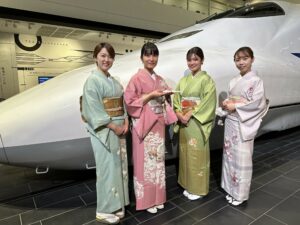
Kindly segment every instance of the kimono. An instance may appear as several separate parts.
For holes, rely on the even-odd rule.
[[[119,82],[112,77],[111,76],[107,77],[98,70],[93,70],[91,74],[86,81],[83,89],[82,108],[82,114],[87,123],[87,128],[90,136],[96,164],[96,173],[97,177],[96,181],[97,201],[97,213],[111,213],[122,208],[124,211],[124,206],[129,204],[128,185],[128,179],[127,156],[125,138],[121,138],[115,134],[112,130],[106,127],[108,123],[112,122],[119,125],[124,123],[124,120],[127,116],[126,111],[123,116],[110,117],[104,109],[103,99],[109,97],[121,97],[123,94],[123,89]]]
[[[249,198],[249,194],[252,176],[252,158],[254,139],[262,120],[268,109],[268,103],[265,96],[264,88],[262,79],[257,76],[255,72],[251,71],[243,76],[237,76],[230,81],[229,88],[229,98],[226,100],[235,102],[236,111],[227,113],[225,121],[225,127],[223,153],[223,159],[221,185],[224,190],[235,199],[239,201],[244,201]]]
[[[186,102],[196,102],[191,109],[193,112],[187,126],[179,123],[175,126],[175,133],[179,128],[179,170],[178,183],[190,193],[197,195],[207,195],[209,190],[210,161],[209,146],[209,137],[214,123],[216,103],[216,91],[215,84],[211,77],[204,71],[200,71],[193,76],[191,73],[180,80],[176,88],[181,93],[174,95],[173,103],[175,111],[184,113],[184,109]]]
[[[167,90],[169,88],[163,78],[155,74],[150,75],[146,69],[139,69],[137,73],[130,80],[124,94],[124,98],[128,114],[131,116],[132,122],[132,142],[134,178],[134,188],[136,200],[136,209],[141,210],[165,203],[166,201],[165,165],[165,123],[173,123],[177,121],[177,117],[169,104],[165,99],[165,97],[159,97],[151,100],[145,104],[143,102],[142,96],[151,92],[157,89]]]

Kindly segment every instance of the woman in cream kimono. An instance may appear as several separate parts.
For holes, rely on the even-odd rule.
[[[204,60],[204,55],[200,47],[193,47],[187,53],[187,63],[190,71],[188,75],[184,76],[177,85],[176,90],[180,93],[175,93],[173,101],[175,111],[177,115],[179,122],[175,127],[175,133],[179,128],[179,172],[178,183],[185,189],[183,195],[192,200],[196,200],[208,194],[209,188],[210,163],[209,144],[209,137],[214,123],[216,103],[216,91],[215,84],[211,77],[204,71],[200,70]]]
[[[104,223],[113,224],[118,223],[125,213],[124,206],[129,204],[128,189],[127,156],[125,139],[124,136],[128,130],[128,119],[123,106],[123,89],[120,83],[111,76],[108,71],[111,67],[113,63],[115,55],[115,51],[111,45],[107,43],[101,43],[95,47],[93,56],[96,60],[97,67],[92,72],[86,81],[83,91],[82,106],[82,115],[83,119],[87,124],[87,128],[89,132],[94,153],[96,165],[96,172],[97,178],[96,182],[97,198],[97,203],[96,220]]]
[[[169,104],[166,100],[165,95],[171,95],[169,88],[163,78],[155,73],[154,69],[158,61],[159,52],[157,46],[152,43],[147,43],[143,45],[141,52],[141,58],[144,68],[139,70],[130,80],[124,94],[127,110],[132,119],[132,144],[133,156],[134,178],[134,186],[136,201],[136,209],[141,210],[145,209],[151,213],[157,213],[157,209],[163,209],[166,198],[165,169],[165,125],[177,121],[176,116]]]
[[[236,66],[239,70],[240,74],[231,80],[229,86],[229,96],[222,104],[222,108],[227,111],[227,114],[225,122],[225,128],[223,154],[222,176],[221,185],[224,190],[228,193],[226,198],[229,203],[235,206],[239,205],[248,199],[250,189],[252,174],[252,158],[254,138],[262,121],[262,118],[266,113],[268,109],[268,104],[265,95],[263,83],[262,79],[255,74],[251,69],[254,58],[252,50],[248,47],[239,48],[234,55],[234,59]]]

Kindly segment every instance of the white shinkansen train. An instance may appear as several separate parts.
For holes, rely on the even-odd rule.
[[[272,1],[254,4],[225,12],[208,18],[192,26],[172,34],[164,38],[157,43],[160,51],[159,61],[156,72],[164,77],[170,86],[174,87],[182,76],[187,67],[185,58],[187,50],[195,46],[201,47],[204,51],[205,59],[203,67],[215,80],[219,97],[222,98],[222,93],[226,93],[229,80],[238,73],[233,61],[233,54],[239,47],[248,46],[254,50],[255,59],[254,68],[264,81],[267,96],[270,101],[270,109],[260,129],[260,134],[272,131],[282,130],[300,125],[300,22],[299,18],[300,4],[294,4],[281,1]],[[40,173],[47,172],[48,168],[65,169],[88,169],[94,167],[94,159],[88,134],[84,124],[81,120],[79,108],[79,97],[82,93],[83,85],[95,65],[90,65],[66,73],[0,103],[0,162],[6,164],[33,167]],[[136,51],[128,55],[123,56],[116,60],[111,72],[125,86],[131,77],[142,64],[139,58],[140,51]],[[222,130],[216,127],[211,138],[211,148],[219,147],[222,142]],[[169,157],[176,157],[176,137],[172,137],[171,132],[171,138],[167,145]]]

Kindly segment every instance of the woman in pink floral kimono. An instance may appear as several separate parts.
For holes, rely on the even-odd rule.
[[[252,158],[254,139],[262,120],[268,109],[268,104],[265,95],[263,83],[262,79],[253,71],[251,69],[254,58],[252,50],[248,47],[239,48],[234,55],[234,59],[236,66],[239,70],[240,74],[231,80],[229,86],[229,96],[222,104],[223,110],[227,111],[227,114],[225,122],[225,128],[223,154],[223,161],[221,186],[227,193],[226,199],[232,206],[237,206],[248,200],[252,176]]]
[[[169,95],[172,93],[163,78],[155,73],[154,69],[157,64],[159,52],[157,46],[152,43],[147,43],[142,47],[141,54],[141,59],[145,68],[139,70],[130,80],[124,94],[124,98],[128,112],[132,119],[132,145],[133,155],[134,177],[134,185],[136,201],[136,210],[146,210],[151,213],[156,213],[158,209],[162,209],[166,200],[165,173],[165,124],[168,123],[176,122],[176,116],[168,102],[166,100],[165,95]]]

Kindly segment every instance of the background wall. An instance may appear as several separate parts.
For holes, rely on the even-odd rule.
[[[19,92],[17,73],[17,70],[16,57],[14,39],[12,34],[2,33],[0,33],[0,98],[4,98],[5,99]]]
[[[64,38],[42,37],[38,41],[37,36],[20,34],[21,35],[16,35],[0,33],[1,37],[5,36],[9,37],[10,43],[4,43],[0,45],[6,51],[1,51],[3,55],[2,59],[6,59],[0,64],[5,66],[5,75],[10,73],[13,70],[15,74],[17,70],[17,80],[16,76],[5,76],[8,79],[7,77],[15,77],[14,80],[11,80],[4,82],[4,75],[3,75],[1,87],[3,94],[2,93],[3,98],[14,94],[9,92],[5,94],[6,90],[10,90],[12,84],[17,83],[17,91],[22,92],[38,84],[39,82],[39,78],[54,77],[65,72],[94,63],[92,53],[95,46],[97,44],[101,41],[109,41],[115,48],[117,56],[125,54],[141,47],[144,39],[136,38],[134,41],[130,40],[117,40],[106,36],[96,41],[89,41],[68,39]],[[12,58],[16,59],[13,63],[6,61]],[[31,51],[26,48],[36,46]],[[11,55],[11,57],[6,56]]]

